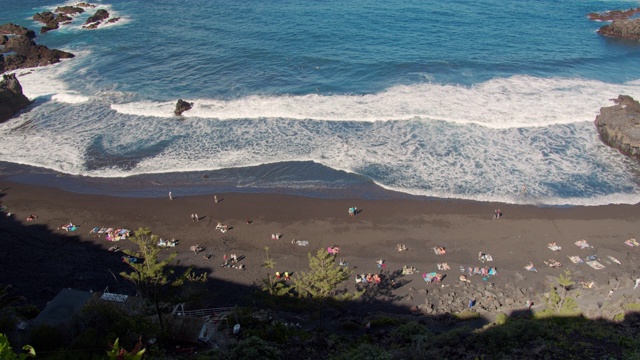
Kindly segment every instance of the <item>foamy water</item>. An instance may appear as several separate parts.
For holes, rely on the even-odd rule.
[[[390,41],[387,50],[356,36],[343,39],[368,52],[353,53],[350,47],[338,48],[318,37],[318,46],[307,49],[308,41],[296,44],[301,33],[281,26],[261,4],[252,4],[264,12],[264,33],[247,31],[246,20],[234,7],[243,4],[220,6],[206,23],[200,18],[163,24],[168,32],[161,37],[154,16],[171,13],[171,5],[149,6],[149,16],[140,5],[119,1],[101,5],[125,20],[96,30],[82,30],[80,17],[64,29],[44,35],[41,40],[78,56],[51,67],[16,72],[26,95],[36,103],[17,118],[0,125],[0,160],[52,169],[66,174],[110,178],[199,171],[212,172],[224,169],[249,169],[264,164],[311,161],[334,169],[365,176],[384,188],[415,195],[545,205],[590,205],[640,202],[638,183],[639,164],[602,144],[592,123],[601,108],[623,93],[640,99],[640,74],[631,64],[637,64],[637,50],[622,43],[603,43],[581,16],[572,32],[552,40],[530,31],[530,42],[541,48],[520,45],[521,40],[473,44],[466,53],[453,45],[440,55],[437,47],[405,48],[404,58]],[[293,166],[274,173],[234,180],[238,189],[280,187],[329,189],[340,181],[334,177],[306,178]],[[172,115],[178,98],[195,103],[181,118]],[[384,36],[413,37],[417,34],[390,26]],[[370,11],[369,17],[389,16],[399,22],[403,13]],[[494,46],[498,64],[484,64],[491,57],[480,51]],[[553,41],[575,44],[576,48],[555,50]],[[617,70],[605,73],[616,50]],[[609,3],[594,2],[588,8],[596,12]],[[501,21],[518,21],[512,15],[496,14]],[[308,31],[322,31],[321,25],[308,24]],[[523,33],[532,29],[536,24],[523,24]],[[284,42],[263,47],[275,38]],[[459,36],[449,29],[452,42]],[[334,14],[330,7],[317,10]],[[358,13],[350,8],[339,14]],[[461,47],[469,40],[460,35]],[[457,56],[441,63],[436,59]],[[368,23],[352,24],[365,29]],[[138,36],[121,40],[132,32]],[[487,6],[501,6],[488,0]],[[417,7],[432,6],[414,2]]]

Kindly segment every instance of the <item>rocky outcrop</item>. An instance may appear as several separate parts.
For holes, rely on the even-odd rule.
[[[107,10],[102,9],[98,9],[95,14],[89,17],[86,21],[84,26],[83,27],[91,29],[94,28],[98,27],[104,20],[108,19],[110,15]]]
[[[614,20],[611,24],[601,27],[597,32],[602,35],[621,38],[634,39],[640,39],[640,18],[636,19],[630,20]]]
[[[3,53],[11,53],[0,58],[0,73],[17,69],[42,66],[58,63],[61,59],[70,58],[74,58],[73,54],[59,50],[49,48],[43,45],[37,45],[32,39],[25,35],[9,37],[4,46]]]
[[[591,13],[587,15],[589,19],[596,21],[602,21],[625,20],[638,13],[640,13],[640,7],[634,8],[627,10],[613,10],[600,13]]]
[[[15,115],[16,113],[30,104],[29,99],[23,94],[21,86],[14,74],[5,74],[0,84],[0,123],[5,121]]]
[[[24,27],[10,23],[6,24],[4,24],[0,25],[0,34],[10,35],[11,34],[25,36],[29,38],[30,39],[32,39],[36,37],[36,35],[34,31]]]
[[[65,14],[60,13],[56,14],[47,11],[47,12],[38,13],[34,15],[33,19],[40,22],[46,24],[40,29],[40,33],[44,33],[49,31],[54,30],[59,28],[60,24],[64,24],[69,23],[72,19],[71,17]],[[79,9],[83,11],[80,7]]]
[[[595,124],[598,131],[603,142],[627,155],[640,159],[640,103],[629,96],[624,95],[620,95],[617,99],[613,99],[616,105],[609,107],[604,107],[600,109],[600,113],[595,120]]]
[[[91,4],[80,3],[73,6],[69,5],[56,8],[55,12],[46,11],[41,13],[36,13],[33,17],[34,20],[44,23],[45,25],[40,29],[40,33],[44,33],[59,28],[61,24],[68,24],[73,20],[72,16],[85,12],[84,7],[87,7]]]
[[[176,107],[174,113],[176,116],[180,116],[183,112],[188,110],[192,108],[193,104],[182,100],[183,99],[179,99],[176,104]]]

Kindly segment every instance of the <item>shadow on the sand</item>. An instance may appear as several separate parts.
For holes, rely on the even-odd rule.
[[[449,358],[464,359],[489,358],[622,358],[636,346],[626,332],[633,333],[640,323],[640,314],[626,314],[623,321],[589,320],[582,316],[536,319],[530,309],[515,310],[504,322],[476,331],[492,322],[489,317],[480,315],[467,319],[449,314],[429,316],[414,312],[407,306],[399,305],[406,296],[395,295],[393,290],[412,282],[401,276],[401,270],[381,271],[381,283],[365,285],[367,290],[361,299],[344,302],[335,307],[318,307],[318,302],[297,298],[293,307],[282,298],[266,295],[259,284],[248,286],[217,279],[208,279],[206,296],[190,304],[193,310],[237,305],[249,308],[252,314],[246,318],[234,317],[224,331],[230,334],[235,322],[240,323],[252,334],[263,334],[264,339],[280,334],[270,334],[271,328],[259,333],[259,324],[255,314],[263,313],[268,309],[284,312],[276,317],[264,316],[266,325],[281,324],[288,318],[287,330],[294,320],[302,333],[310,333],[318,327],[323,335],[305,341],[292,336],[279,348],[288,358],[305,354],[304,358],[321,359],[349,349],[333,349],[340,346],[339,337],[325,334],[354,337],[356,343],[374,344],[379,348],[407,359],[428,358]],[[122,278],[118,273],[131,270],[121,259],[122,254],[107,251],[114,244],[105,240],[103,244],[84,241],[75,233],[51,229],[37,222],[26,225],[2,213],[0,219],[0,241],[3,250],[0,254],[0,284],[11,284],[32,303],[41,308],[64,288],[101,291],[108,287],[113,293],[135,295],[136,291],[132,283]],[[418,324],[418,329],[425,329],[423,338],[412,328],[401,343],[397,341],[400,331],[394,330],[409,322]],[[232,237],[224,237],[220,250],[227,251],[236,240]],[[122,241],[118,244],[124,248],[134,249],[134,245],[127,241]],[[177,275],[189,267],[178,265],[173,267]],[[209,269],[194,267],[194,273],[204,273]],[[580,338],[580,345],[576,345],[575,337]],[[95,351],[104,354],[103,348]]]

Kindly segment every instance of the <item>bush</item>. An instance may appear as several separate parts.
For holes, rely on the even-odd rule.
[[[508,317],[506,314],[502,313],[498,313],[496,316],[496,318],[495,323],[498,325],[504,325],[508,321]]]

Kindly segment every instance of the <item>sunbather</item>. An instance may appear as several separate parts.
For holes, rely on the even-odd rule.
[[[397,251],[402,252],[400,251],[405,251],[407,250],[407,246],[403,244],[397,244]]]
[[[529,264],[525,266],[525,269],[532,272],[537,272],[537,270],[534,266],[532,262],[529,263]]]
[[[433,248],[435,253],[435,254],[439,255],[446,254],[446,250],[445,247],[438,246]]]

